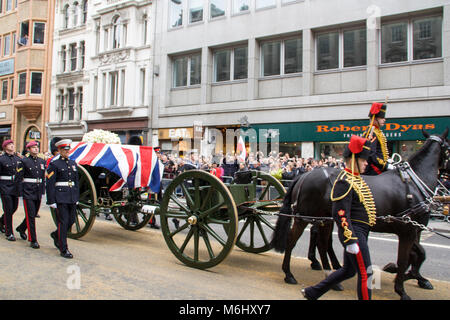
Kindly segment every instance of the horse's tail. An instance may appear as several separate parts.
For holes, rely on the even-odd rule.
[[[282,253],[285,251],[287,245],[288,237],[292,219],[292,206],[291,208],[292,200],[292,194],[295,186],[298,181],[300,176],[293,180],[291,185],[288,189],[284,197],[282,206],[280,210],[280,214],[277,220],[274,232],[272,236],[271,247],[276,251]]]

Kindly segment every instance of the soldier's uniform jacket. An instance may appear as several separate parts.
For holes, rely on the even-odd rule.
[[[0,193],[9,195],[20,196],[21,188],[20,186],[23,175],[23,164],[20,157],[14,154],[10,155],[5,152],[4,154],[0,155]]]
[[[31,155],[22,159],[23,165],[23,171],[22,194],[24,199],[35,200],[40,200],[45,192],[45,162],[42,158],[36,157],[32,157]]]
[[[47,180],[46,184],[47,200],[47,204],[59,203],[74,204],[79,201],[79,189],[77,165],[75,161],[65,158],[59,157],[50,162],[47,169]]]
[[[344,246],[358,242],[352,224],[356,222],[372,226],[376,224],[376,209],[372,194],[368,186],[359,174],[352,174],[350,170],[345,169],[338,177],[334,185],[332,194],[336,200],[332,204],[332,215],[338,226],[338,235],[341,242]]]
[[[372,145],[371,149],[371,153],[368,162],[368,171],[373,171],[377,173],[377,174],[381,174],[386,169],[387,161],[389,157],[386,137],[380,128],[374,126],[373,135],[372,139],[370,141]]]

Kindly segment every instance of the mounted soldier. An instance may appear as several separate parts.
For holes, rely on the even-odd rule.
[[[364,175],[378,175],[387,170],[390,170],[394,168],[392,164],[388,162],[389,156],[389,152],[387,144],[387,140],[381,128],[385,125],[386,119],[385,120],[387,105],[382,103],[373,103],[370,110],[369,115],[371,119],[370,125],[364,135],[364,137],[370,141],[371,145],[371,154],[368,160],[368,165]]]

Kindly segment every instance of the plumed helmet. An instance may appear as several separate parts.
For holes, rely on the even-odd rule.
[[[349,144],[347,145],[343,154],[344,158],[349,158],[354,154],[356,159],[357,158],[362,158],[367,160],[369,158],[371,147],[370,142],[365,138],[359,136],[353,135],[352,134]]]
[[[371,118],[373,116],[380,118],[385,118],[386,114],[387,107],[386,104],[380,103],[373,103],[370,110],[369,114],[369,118]]]

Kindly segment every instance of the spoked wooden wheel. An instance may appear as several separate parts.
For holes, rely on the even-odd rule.
[[[216,177],[206,172],[192,169],[181,174],[169,184],[164,194],[160,210],[161,228],[168,247],[179,260],[190,267],[204,269],[212,267],[224,260],[231,251],[235,243],[237,232],[237,210],[233,199],[227,187]]]
[[[239,216],[240,220],[243,219],[243,224],[238,233],[236,245],[244,251],[254,253],[259,253],[267,251],[271,249],[270,243],[270,239],[275,227],[269,220],[269,216],[255,211],[260,210],[266,212],[278,212],[283,198],[286,191],[282,184],[275,178],[267,173],[256,171],[252,171],[252,182],[256,188],[256,199],[250,203],[246,204],[239,208],[239,212],[243,212]]]
[[[96,217],[96,213],[97,197],[95,185],[87,170],[81,166],[77,165],[79,181],[80,198],[76,210],[75,222],[68,234],[68,238],[77,239],[82,237],[88,233],[92,227]],[[51,207],[52,218],[57,226],[56,210]]]
[[[144,203],[140,196],[148,191],[134,190],[130,191],[134,193],[134,197],[131,197],[131,202],[128,203],[123,210],[118,210],[114,212],[114,217],[118,224],[122,226],[125,230],[135,231],[140,229],[146,226],[149,222],[152,216],[151,214],[142,213],[141,210]]]

